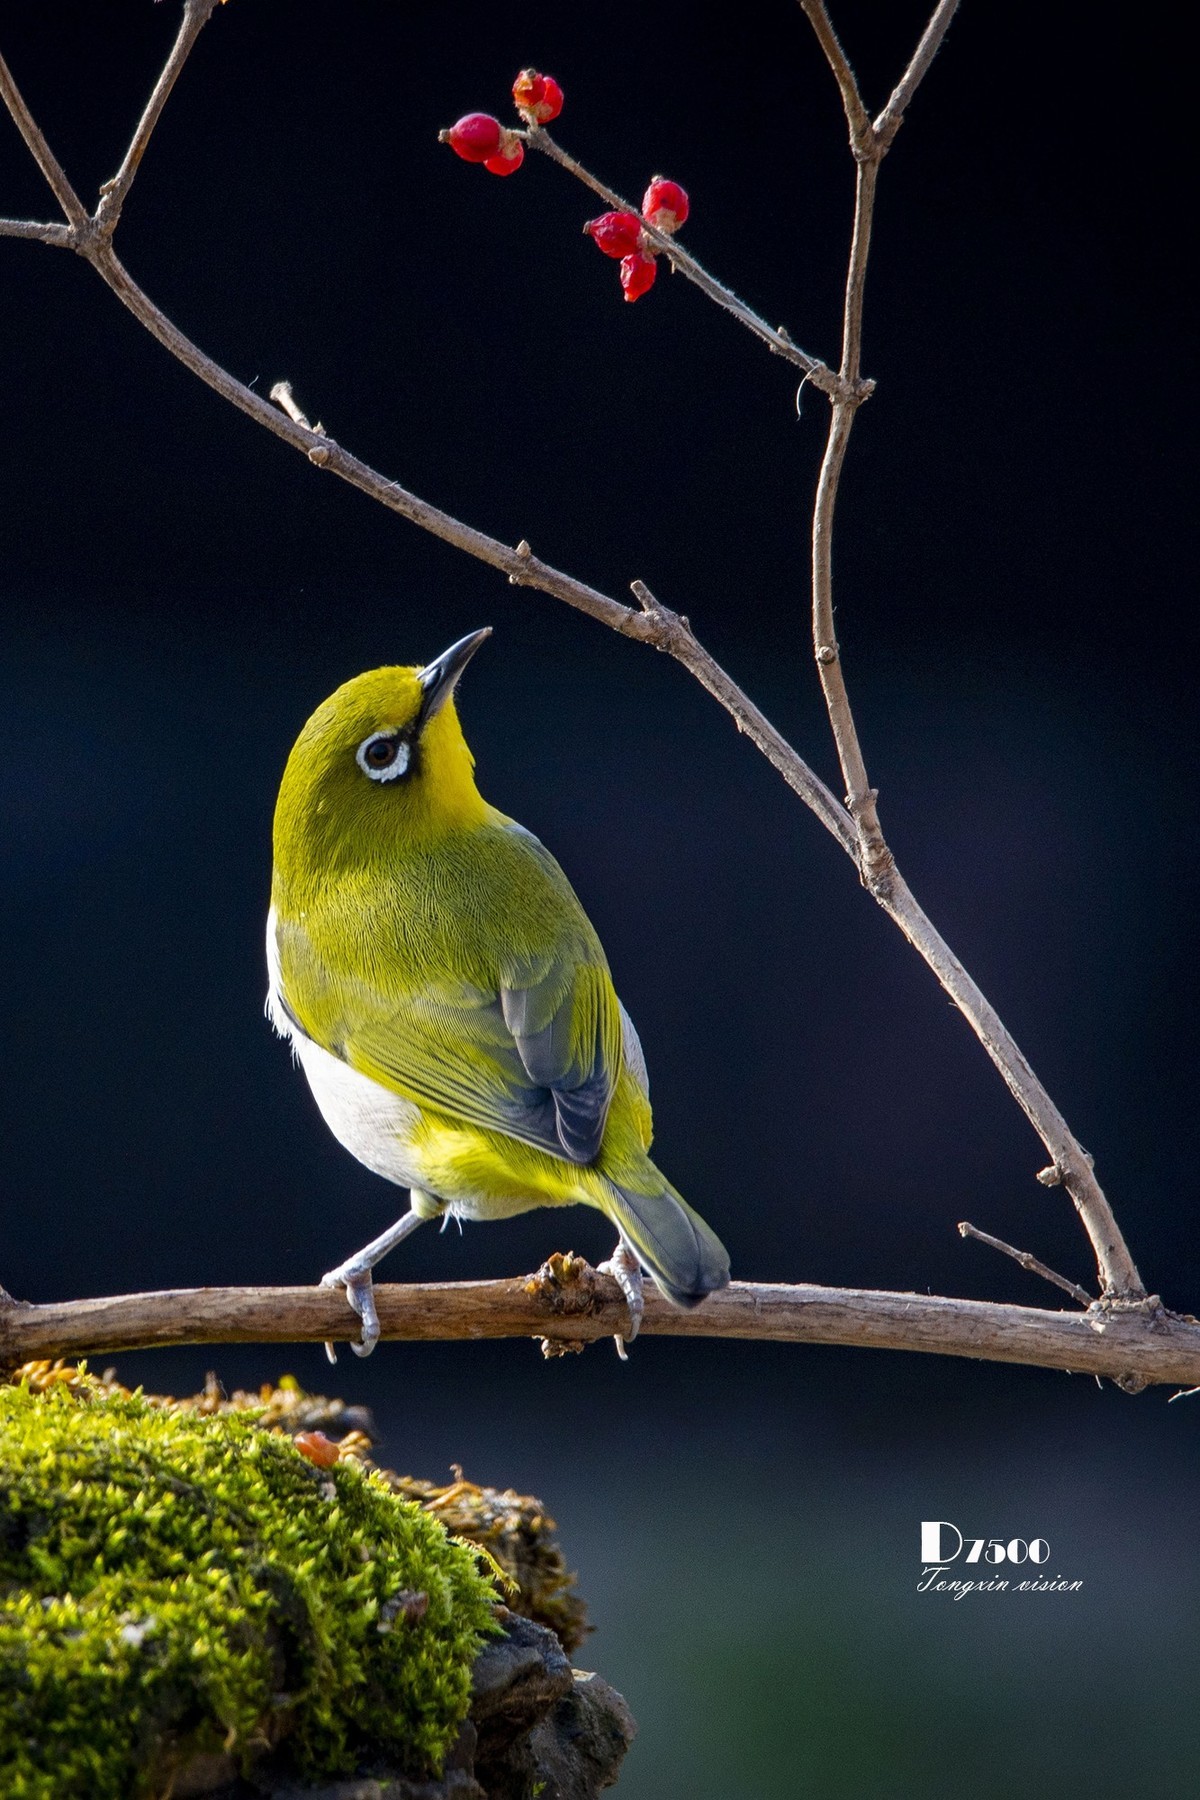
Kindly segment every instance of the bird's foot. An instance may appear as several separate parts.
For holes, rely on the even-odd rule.
[[[620,1360],[628,1361],[626,1345],[635,1339],[640,1328],[644,1312],[644,1281],[640,1263],[636,1255],[623,1238],[618,1243],[611,1257],[599,1265],[599,1271],[611,1274],[621,1288],[628,1308],[630,1324],[626,1335],[616,1334],[614,1340]]]
[[[371,1267],[362,1268],[360,1258],[353,1258],[322,1276],[320,1286],[326,1288],[344,1287],[347,1302],[361,1321],[361,1336],[358,1342],[351,1341],[350,1347],[357,1356],[365,1357],[371,1354],[380,1336],[380,1327],[374,1297]],[[330,1363],[336,1363],[336,1353],[332,1341],[325,1341],[325,1351]]]
[[[321,1287],[343,1287],[349,1304],[362,1322],[361,1341],[350,1346],[360,1358],[370,1355],[381,1334],[372,1287],[372,1271],[375,1265],[434,1212],[417,1210],[418,1203],[436,1208],[439,1203],[430,1201],[428,1195],[413,1189],[410,1210],[385,1232],[321,1278]],[[331,1363],[337,1362],[332,1343],[326,1340],[325,1349]]]

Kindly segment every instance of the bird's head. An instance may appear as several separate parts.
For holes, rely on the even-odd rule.
[[[484,817],[487,810],[474,784],[472,756],[459,725],[453,694],[465,666],[491,632],[488,627],[465,636],[424,667],[392,666],[367,672],[340,686],[308,719],[288,758],[276,807],[274,841],[277,877],[301,882],[325,869],[368,862],[399,847],[433,843],[446,832]]]

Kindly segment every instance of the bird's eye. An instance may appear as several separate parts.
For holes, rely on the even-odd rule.
[[[378,781],[390,781],[403,775],[409,767],[410,748],[407,742],[395,735],[386,733],[375,733],[361,743],[356,754],[356,759],[361,769],[372,779]]]

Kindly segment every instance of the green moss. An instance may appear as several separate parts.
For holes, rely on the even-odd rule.
[[[313,1777],[350,1771],[363,1755],[389,1758],[417,1776],[438,1769],[468,1705],[471,1663],[492,1622],[493,1591],[470,1554],[419,1508],[397,1499],[375,1475],[344,1461],[330,1471],[312,1467],[287,1440],[233,1414],[210,1418],[173,1414],[85,1381],[34,1393],[26,1386],[0,1389],[0,1791],[10,1800],[126,1800],[163,1790],[173,1768],[200,1751],[229,1750],[243,1762],[281,1739],[294,1766]]]

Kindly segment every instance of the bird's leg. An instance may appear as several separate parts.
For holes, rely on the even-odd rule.
[[[352,1350],[360,1357],[368,1356],[379,1339],[380,1329],[373,1293],[372,1269],[382,1258],[429,1217],[428,1212],[418,1212],[414,1206],[386,1231],[321,1278],[320,1286],[330,1288],[343,1286],[349,1304],[362,1322],[361,1341],[351,1343]],[[325,1349],[329,1361],[336,1364],[336,1354],[332,1342],[326,1340]]]
[[[620,1360],[628,1360],[626,1344],[633,1341],[638,1334],[644,1312],[644,1281],[639,1258],[622,1235],[610,1259],[599,1265],[600,1271],[611,1274],[619,1285],[625,1298],[630,1318],[630,1327],[626,1337],[616,1333],[614,1340]]]

